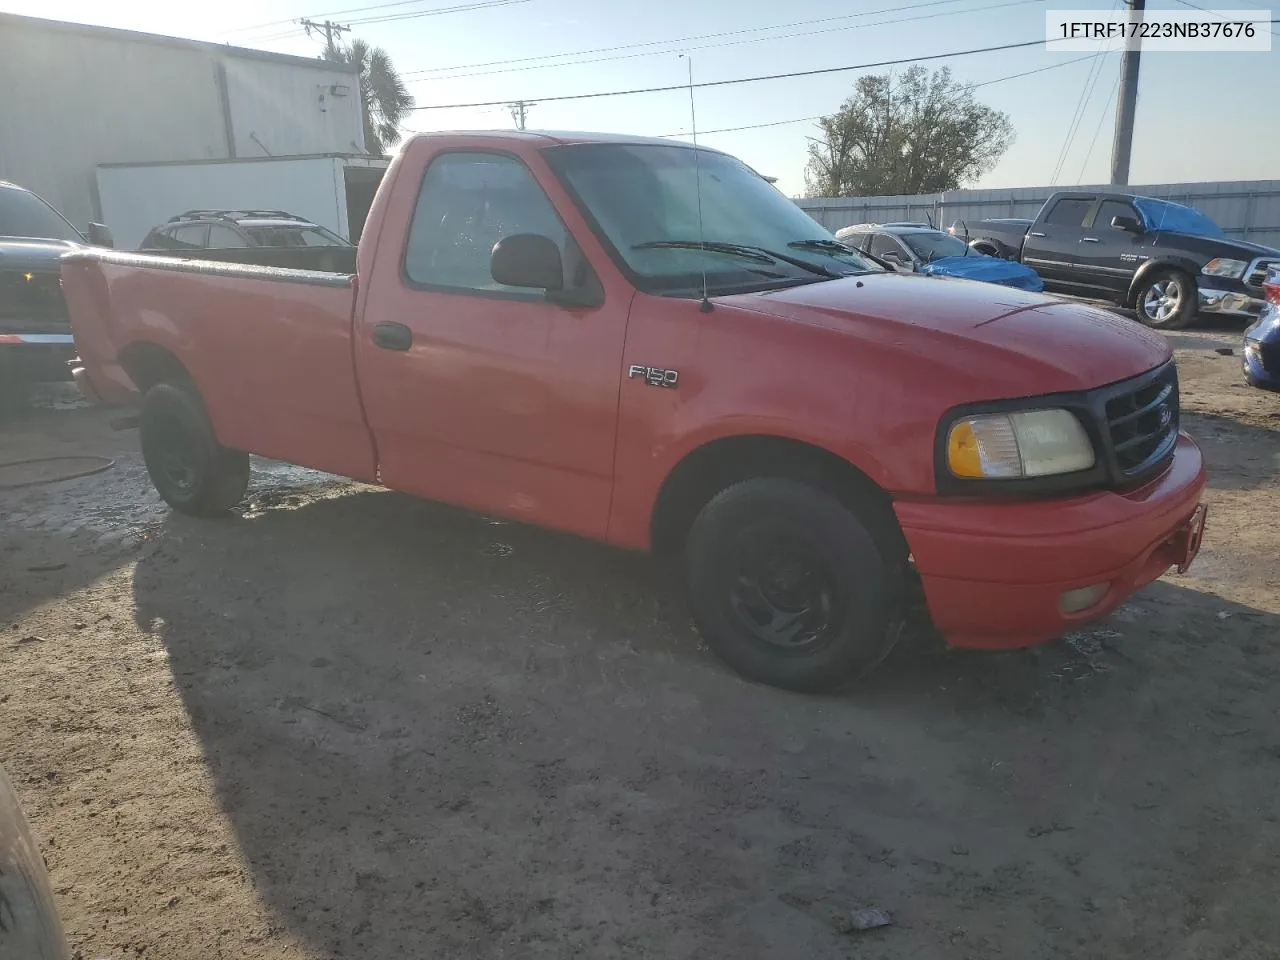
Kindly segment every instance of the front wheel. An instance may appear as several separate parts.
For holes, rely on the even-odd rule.
[[[163,500],[176,510],[193,515],[210,516],[225,513],[242,500],[248,485],[250,471],[248,454],[219,445],[200,399],[192,388],[162,382],[150,388],[144,398],[140,422],[142,453],[152,482]]]
[[[813,487],[788,479],[763,478],[745,481],[724,490],[705,507],[694,522],[686,547],[686,582],[695,623],[710,647],[735,670],[751,679],[787,689],[814,692],[840,687],[876,666],[892,648],[902,616],[893,574],[864,523],[837,499]]]
[[[1194,282],[1185,274],[1175,271],[1157,271],[1142,280],[1136,292],[1135,307],[1139,319],[1148,326],[1158,329],[1180,329],[1187,326],[1194,320],[1196,313],[1197,293]]]

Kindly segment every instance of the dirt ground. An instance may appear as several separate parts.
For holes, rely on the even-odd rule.
[[[1204,550],[1190,576],[1162,578],[1105,622],[1040,649],[1003,654],[946,652],[922,642],[904,644],[876,675],[839,697],[798,696],[740,681],[699,645],[670,573],[639,557],[269,463],[256,463],[250,504],[240,519],[204,522],[169,514],[146,483],[134,432],[113,430],[101,410],[44,410],[0,430],[0,461],[51,455],[105,454],[116,465],[94,477],[0,493],[0,753],[42,842],[76,956],[111,958],[716,958],[1280,958],[1280,699],[1280,398],[1241,385],[1235,330],[1175,335],[1189,428],[1212,464],[1211,510]],[[862,934],[848,930],[851,910],[886,909],[894,925]]]

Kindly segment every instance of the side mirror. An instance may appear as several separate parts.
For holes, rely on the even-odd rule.
[[[1136,234],[1140,234],[1144,232],[1143,226],[1136,218],[1125,216],[1113,216],[1109,225],[1113,228]]]
[[[535,234],[517,234],[502,238],[494,246],[491,253],[491,276],[497,282],[504,285],[539,289],[550,292],[560,291],[563,287],[563,266],[559,249],[553,241],[546,236]]]
[[[104,224],[90,221],[88,225],[88,237],[90,244],[101,247],[114,248],[114,241],[112,233],[109,227]]]

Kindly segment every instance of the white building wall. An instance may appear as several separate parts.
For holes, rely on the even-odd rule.
[[[83,230],[87,221],[100,215],[94,194],[95,167],[102,163],[196,160],[288,154],[349,153],[364,151],[356,73],[342,65],[146,34],[0,14],[0,177],[36,191]],[[335,96],[331,88],[349,87],[347,97]]]
[[[345,237],[347,233],[345,190],[342,179],[342,159],[318,157],[314,158],[242,160],[195,164],[172,164],[99,168],[97,177],[103,220],[113,231],[117,249],[136,250],[151,229],[190,209],[253,209],[280,210],[309,219]]]
[[[365,150],[360,97],[355,75],[317,60],[314,67],[261,59],[226,57],[224,63],[228,98],[236,157],[253,157],[324,153],[361,153]]]
[[[143,159],[181,159],[225,156],[227,147],[213,59],[183,49],[151,44],[144,45],[116,36],[55,29],[33,29],[0,17],[0,177],[36,191],[82,229],[93,214],[91,191],[95,163]]]

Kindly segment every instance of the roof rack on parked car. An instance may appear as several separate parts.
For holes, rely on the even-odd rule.
[[[246,219],[279,219],[293,221],[301,223],[311,223],[307,219],[284,211],[276,210],[257,210],[253,209],[233,210],[226,210],[196,209],[171,217],[168,223],[176,222],[206,219],[217,219],[235,221]]]

